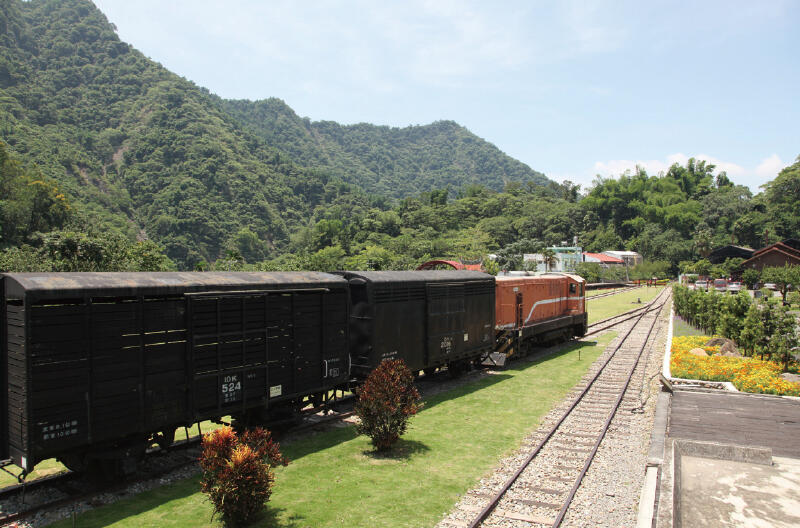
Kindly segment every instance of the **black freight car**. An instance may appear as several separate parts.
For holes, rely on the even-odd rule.
[[[478,359],[492,351],[494,344],[495,280],[491,275],[472,271],[443,271],[408,271],[340,272],[349,281],[351,299],[350,334],[351,374],[357,379],[366,377],[384,358],[402,358],[412,371],[425,370],[429,372],[446,364],[453,372],[459,372],[473,360]]]
[[[250,419],[280,408],[294,408],[306,396],[318,397],[348,379],[348,284],[342,277],[323,273],[17,273],[2,275],[3,320],[1,374],[8,383],[2,397],[2,459],[9,458],[26,471],[45,458],[57,457],[69,467],[82,469],[93,463],[114,471],[128,471],[156,432],[169,443],[176,427],[228,415]]]

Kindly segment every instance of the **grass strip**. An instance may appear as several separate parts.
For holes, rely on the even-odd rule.
[[[357,436],[352,426],[309,435],[282,447],[292,462],[288,467],[276,469],[277,483],[266,513],[252,526],[293,528],[314,527],[413,527],[434,525],[478,479],[492,469],[500,458],[516,449],[522,440],[583,375],[614,335],[609,333],[591,342],[573,345],[540,360],[514,362],[508,369],[427,399],[423,411],[412,420],[410,429],[390,455],[380,456],[373,452],[367,438]],[[211,523],[211,505],[199,491],[199,478],[195,477],[153,490],[86,513],[78,517],[77,526],[84,528],[104,526],[140,528],[151,527],[224,526],[217,518]],[[67,528],[73,526],[68,519],[53,526]]]
[[[653,300],[665,287],[645,287],[605,297],[592,300],[591,303],[586,303],[588,315],[588,322],[591,324],[597,321],[620,314],[632,309],[636,308]],[[641,304],[637,302],[641,300]]]

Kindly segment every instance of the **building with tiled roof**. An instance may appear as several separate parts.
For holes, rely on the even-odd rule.
[[[598,263],[604,266],[610,266],[614,265],[623,266],[625,265],[625,261],[619,258],[609,255],[599,253],[583,252],[584,262],[589,262]]]
[[[781,267],[785,265],[800,265],[800,240],[796,239],[787,239],[784,241],[778,242],[755,251],[751,257],[742,263],[742,268],[746,269],[750,268],[760,270],[766,267]]]

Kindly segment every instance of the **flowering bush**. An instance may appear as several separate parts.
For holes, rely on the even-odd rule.
[[[671,370],[674,377],[712,381],[730,381],[739,390],[745,392],[800,396],[800,385],[792,383],[780,378],[781,366],[774,362],[750,358],[737,358],[718,355],[705,358],[689,354],[689,350],[699,347],[711,354],[718,351],[718,347],[706,347],[702,345],[711,338],[707,336],[684,336],[673,338],[671,352]]]
[[[420,396],[413,382],[415,378],[402,360],[384,360],[367,378],[364,383],[357,391],[358,399],[354,407],[360,421],[357,427],[358,433],[368,435],[378,451],[388,450],[406,430],[408,419],[421,409]]]
[[[261,510],[270,496],[274,480],[274,474],[271,469],[274,465],[285,465],[289,462],[281,455],[278,443],[273,441],[269,432],[260,428],[248,430],[239,438],[231,427],[223,427],[203,436],[200,464],[203,472],[201,483],[203,492],[207,494],[214,506],[214,513],[221,513],[223,517],[235,524],[242,524],[247,522]]]

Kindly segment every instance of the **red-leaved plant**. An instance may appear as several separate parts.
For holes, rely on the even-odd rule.
[[[288,460],[281,455],[279,444],[272,439],[268,430],[257,428],[245,431],[240,438],[231,427],[223,427],[203,436],[200,464],[203,473],[201,483],[203,492],[208,494],[214,508],[214,513],[220,513],[228,521],[235,525],[245,524],[264,507],[271,494],[274,478],[272,467],[279,465],[288,465]]]
[[[374,447],[380,452],[389,449],[407,429],[407,420],[421,409],[420,395],[414,384],[414,376],[402,360],[384,360],[367,378],[363,384],[357,391],[358,399],[355,405],[355,411],[361,420],[357,427],[357,433],[369,436]]]

